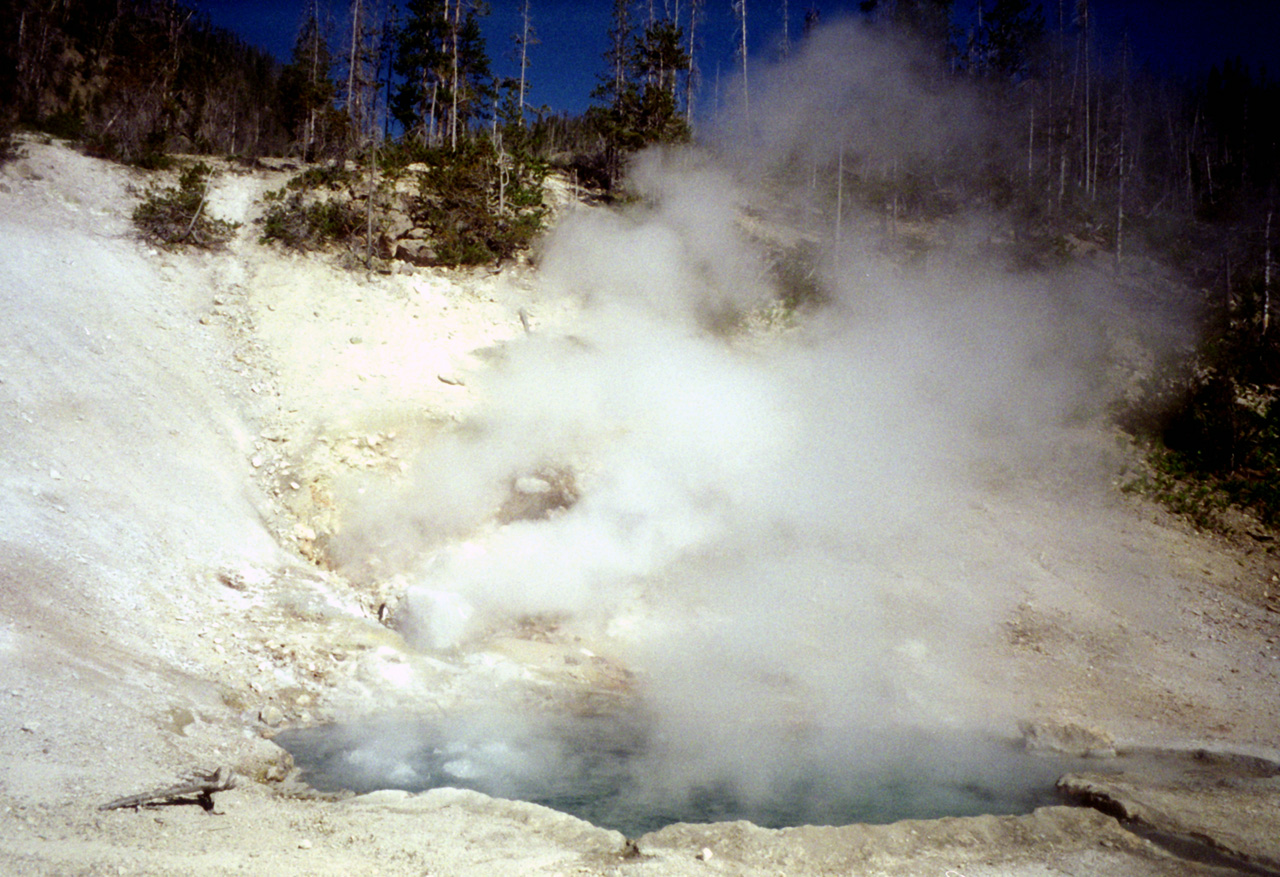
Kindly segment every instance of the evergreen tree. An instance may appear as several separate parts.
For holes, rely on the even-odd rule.
[[[465,4],[460,0],[410,0],[405,11],[407,19],[397,36],[395,71],[402,81],[392,100],[392,112],[405,130],[425,143],[437,144],[446,133],[450,146],[456,147],[458,138],[472,123],[485,117],[492,107],[495,91],[479,20],[482,9],[472,4]]]
[[[295,43],[290,64],[281,73],[281,110],[286,125],[293,134],[295,142],[305,160],[312,161],[333,143],[336,125],[333,103],[337,92],[332,77],[332,58],[318,9],[318,3],[313,0]]]
[[[611,180],[620,174],[622,157],[652,143],[675,142],[687,139],[690,130],[679,103],[681,79],[689,76],[690,58],[684,47],[684,31],[670,18],[656,19],[639,34],[633,30],[626,0],[616,0],[610,35],[610,47],[604,56],[609,68],[592,95],[606,104],[592,108],[591,117],[606,144],[606,173]]]
[[[444,0],[409,0],[405,8],[406,19],[396,35],[396,47],[393,66],[396,76],[402,80],[391,101],[391,110],[394,117],[403,127],[407,135],[415,137],[424,143],[434,143],[438,135],[438,123],[443,116],[444,99],[447,88],[447,51],[450,33]]]
[[[985,13],[981,37],[984,51],[985,73],[1012,78],[1020,78],[1031,74],[1036,55],[1045,36],[1045,25],[1043,9],[1031,0],[996,0]]]
[[[952,42],[951,19],[954,4],[952,0],[865,0],[860,5],[861,11],[876,21],[911,36],[920,41],[941,61],[948,56]]]
[[[634,63],[637,79],[643,83],[640,93],[638,131],[643,142],[647,143],[680,141],[688,137],[687,123],[678,108],[679,81],[681,76],[686,76],[690,58],[683,48],[683,34],[681,29],[672,19],[659,19],[648,27],[634,48]]]

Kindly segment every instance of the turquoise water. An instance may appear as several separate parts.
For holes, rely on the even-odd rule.
[[[1019,814],[1056,801],[1054,782],[1078,762],[1028,753],[1019,744],[983,737],[959,737],[906,729],[852,730],[812,736],[806,745],[761,745],[767,756],[716,754],[714,766],[698,761],[684,748],[631,717],[537,718],[477,714],[446,720],[388,716],[358,725],[335,725],[282,732],[274,740],[292,754],[306,781],[317,790],[365,792],[389,787],[417,792],[439,787],[470,788],[493,796],[539,803],[634,837],[675,822],[700,823],[744,819],[765,827],[867,823],[986,814]]]

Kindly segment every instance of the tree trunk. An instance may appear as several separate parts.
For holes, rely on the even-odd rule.
[[[783,58],[789,57],[790,51],[789,22],[789,17],[788,4],[787,0],[782,0],[782,7],[781,11],[782,17],[782,31],[781,54]]]
[[[347,108],[353,131],[359,133],[362,127],[358,118],[359,110],[356,95],[358,53],[359,35],[361,30],[362,6],[362,0],[352,0],[351,13],[352,17],[351,28],[351,38],[348,65],[347,96]]]
[[[450,122],[450,151],[456,151],[458,130],[458,95],[459,73],[459,25],[461,0],[454,0],[454,21],[451,29],[452,55],[452,86]]]
[[[1124,221],[1124,201],[1126,177],[1126,134],[1128,110],[1128,72],[1129,50],[1127,31],[1122,38],[1120,128],[1118,146],[1117,223],[1116,231],[1115,268],[1118,275],[1122,269]]]
[[[530,17],[530,0],[525,0],[522,11],[522,34],[520,42],[521,51],[520,56],[519,106],[520,122],[522,129],[525,125],[524,114],[527,66],[527,50],[531,32]]]
[[[369,145],[368,176],[368,192],[366,200],[366,241],[365,264],[367,270],[372,266],[373,234],[373,226],[374,206],[377,194],[375,173],[376,163],[376,143],[371,135]]]
[[[1035,108],[1034,103],[1030,105],[1029,118],[1029,127],[1027,157],[1027,168],[1026,183],[1029,193],[1031,192],[1033,179],[1034,135],[1035,137]]]
[[[1264,267],[1262,334],[1266,335],[1269,329],[1269,319],[1272,279],[1272,226],[1273,210],[1268,210],[1265,226]]]
[[[693,98],[697,75],[695,58],[696,46],[696,29],[701,10],[702,0],[691,0],[690,7],[688,64],[685,101],[686,105],[686,123],[691,129],[694,102]]]
[[[741,63],[743,98],[744,114],[749,132],[750,126],[750,106],[748,76],[747,5],[747,0],[736,0],[735,6],[739,16],[739,44],[738,48],[741,59]]]

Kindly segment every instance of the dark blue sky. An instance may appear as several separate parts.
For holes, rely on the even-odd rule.
[[[1138,64],[1148,60],[1159,68],[1193,72],[1238,55],[1256,67],[1265,66],[1273,80],[1280,72],[1280,0],[1091,0],[1094,18],[1103,42],[1115,42],[1122,31],[1128,31]],[[612,0],[531,0],[531,13],[540,44],[531,48],[528,103],[577,113],[589,106],[590,93],[602,71]],[[200,0],[195,4],[218,24],[287,61],[308,0]],[[714,100],[713,90],[717,69],[725,79],[735,70],[732,0],[705,0],[700,65],[705,85],[701,105]],[[511,56],[522,0],[490,0],[490,14],[483,21],[487,46],[496,75],[515,75],[519,69]],[[767,58],[775,54],[782,31],[782,0],[747,0],[750,44],[754,57]],[[816,6],[825,22],[857,9],[858,0],[787,0],[792,38],[799,38],[806,8]],[[329,10],[336,35],[345,31],[350,0],[320,0],[321,10]],[[956,0],[957,18],[967,20],[975,8],[976,0]],[[1056,28],[1059,0],[1044,0],[1047,24]],[[1062,0],[1069,15],[1076,0]],[[378,6],[378,0],[365,0],[367,6]],[[664,0],[653,0],[660,11]]]

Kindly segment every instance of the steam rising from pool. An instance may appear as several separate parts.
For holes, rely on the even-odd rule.
[[[473,789],[495,797],[540,803],[634,838],[676,822],[712,822],[745,819],[764,827],[873,823],[963,815],[1024,813],[1055,801],[1054,781],[1072,762],[1035,755],[993,739],[946,739],[923,733],[895,734],[892,740],[866,735],[860,745],[880,748],[882,756],[872,767],[841,753],[806,750],[804,759],[758,788],[746,789],[730,775],[695,783],[663,781],[671,756],[634,716],[554,717],[504,716],[488,710],[431,721],[385,717],[379,722],[288,731],[275,738],[294,755],[308,784],[322,791],[348,790],[360,793],[391,787],[417,792],[444,787]]]
[[[737,168],[821,167],[769,199],[794,217],[821,210],[819,222],[781,227],[756,219],[763,197],[702,153],[659,150],[639,156],[628,181],[641,203],[619,210],[581,209],[564,220],[548,241],[540,272],[543,300],[571,300],[579,316],[564,328],[534,312],[535,331],[506,345],[494,366],[469,379],[483,401],[476,416],[423,451],[408,489],[386,491],[356,510],[336,549],[354,567],[375,558],[379,574],[401,573],[410,580],[403,630],[422,650],[460,649],[522,619],[543,619],[632,670],[646,717],[644,747],[623,735],[617,768],[629,789],[636,764],[662,802],[717,789],[748,808],[788,783],[865,787],[860,776],[946,775],[946,760],[920,759],[920,727],[947,733],[999,724],[967,644],[987,641],[1034,576],[1027,546],[1005,538],[991,509],[1049,471],[1081,483],[1108,478],[1108,459],[1074,437],[1106,405],[1116,328],[1129,325],[1124,296],[1099,271],[1016,273],[992,266],[990,240],[1008,231],[995,219],[948,223],[923,259],[905,259],[902,245],[880,235],[880,217],[842,216],[842,238],[832,240],[833,197],[820,192],[842,145],[870,166],[902,149],[978,150],[986,135],[962,125],[975,117],[964,97],[921,85],[910,61],[855,28],[842,26],[815,38],[753,103],[754,126],[732,146]],[[387,781],[392,763],[425,788],[450,767],[452,731],[422,730],[405,753],[366,728],[368,773],[348,759],[359,788]],[[548,473],[568,473],[573,499],[542,514],[495,520],[516,483]],[[803,278],[811,298],[794,311],[781,304],[783,275]],[[537,759],[542,731],[526,731]]]

